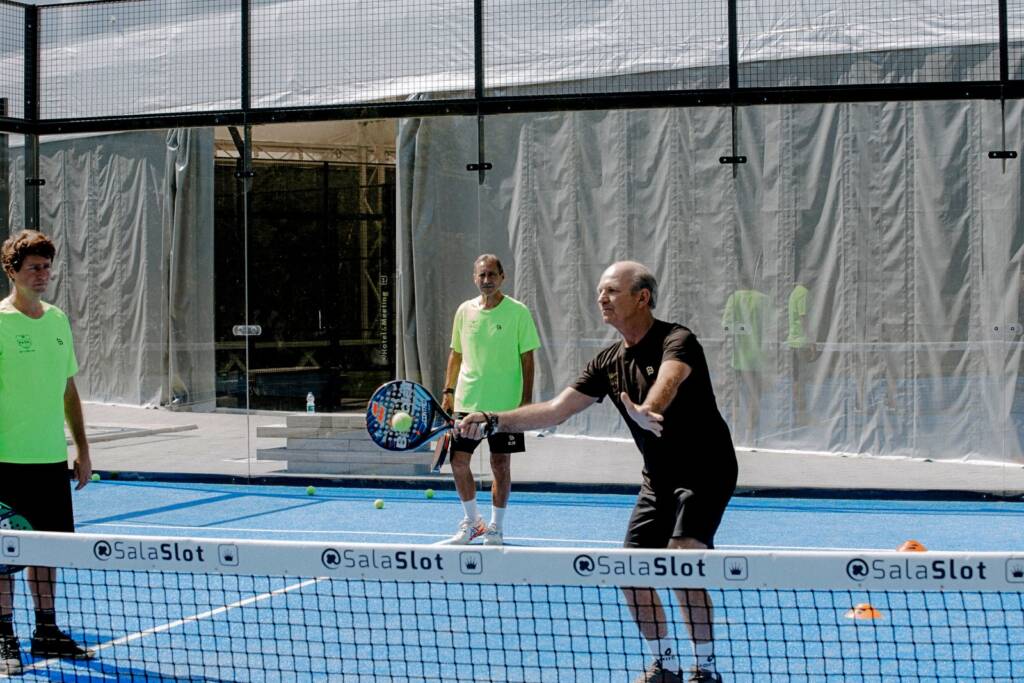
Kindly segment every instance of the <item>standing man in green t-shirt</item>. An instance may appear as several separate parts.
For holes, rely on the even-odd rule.
[[[66,419],[76,446],[74,472],[78,491],[88,483],[92,470],[81,404],[73,378],[78,369],[68,317],[59,309],[41,300],[50,282],[52,262],[56,251],[52,240],[37,231],[24,230],[6,240],[0,250],[3,269],[11,281],[11,294],[0,302],[0,499],[26,518],[36,531],[74,532],[73,514],[67,467],[68,453],[64,429]],[[27,578],[34,601],[36,626],[31,641],[31,655],[42,658],[91,659],[95,652],[82,647],[57,627],[55,616],[56,568],[28,567]],[[13,578],[0,575],[0,674],[15,675],[23,670],[18,642],[13,626]]]
[[[763,389],[763,374],[766,357],[763,346],[763,335],[766,317],[767,299],[766,294],[751,288],[735,290],[728,298],[725,305],[722,324],[727,336],[731,336],[732,342],[731,365],[734,371],[735,383],[733,389],[732,414],[732,427],[748,445],[756,442],[760,417],[761,396]],[[746,430],[740,433],[738,422],[741,403],[741,395],[746,398]]]
[[[533,318],[525,305],[501,292],[504,274],[500,260],[494,254],[483,254],[474,261],[473,280],[481,295],[462,303],[455,314],[442,406],[450,414],[454,408],[457,416],[480,411],[488,412],[509,410],[532,402],[534,371],[533,351],[541,346]],[[510,454],[525,452],[524,434],[519,432],[494,435],[488,439],[492,477],[492,515],[490,524],[485,524],[477,506],[474,478],[470,466],[470,459],[480,440],[457,437],[453,440],[451,465],[456,486],[465,514],[456,534],[441,543],[456,545],[467,544],[481,535],[486,545],[501,545],[503,541],[503,524],[511,487]]]

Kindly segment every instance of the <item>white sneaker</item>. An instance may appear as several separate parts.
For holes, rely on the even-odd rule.
[[[497,528],[496,524],[491,523],[487,528],[483,535],[483,544],[486,545],[498,546],[503,545],[503,532]]]
[[[476,520],[471,522],[468,518],[463,518],[459,525],[458,530],[452,537],[438,542],[439,545],[466,545],[487,532],[487,527],[480,516]]]

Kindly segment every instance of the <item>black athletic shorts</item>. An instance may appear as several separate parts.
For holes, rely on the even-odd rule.
[[[495,433],[486,439],[492,453],[520,453],[525,452],[525,438],[522,432]],[[454,436],[451,450],[454,451],[473,453],[482,440],[477,440]],[[458,419],[465,417],[469,413],[459,412],[454,415]]]
[[[693,538],[713,548],[714,536],[735,487],[722,488],[704,487],[697,491],[684,488],[653,489],[645,477],[629,522],[624,543],[624,547],[651,548],[666,548],[671,538],[688,537]]]
[[[0,501],[11,507],[31,524],[34,530],[60,532],[74,532],[74,525],[71,492],[67,462],[63,461],[55,463],[30,464],[0,463]]]

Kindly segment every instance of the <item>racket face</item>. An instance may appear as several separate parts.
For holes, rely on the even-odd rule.
[[[0,533],[4,530],[31,530],[32,528],[28,521],[9,506],[0,502]],[[10,575],[22,570],[24,566],[0,564],[0,575]]]
[[[402,380],[385,383],[375,391],[368,404],[366,418],[367,430],[372,440],[384,449],[395,451],[410,450],[421,445],[440,430],[452,425],[450,419],[445,415],[429,392],[422,386],[414,382]],[[394,414],[400,411],[408,413],[412,418],[412,425],[407,432],[397,432],[391,428],[391,420]]]

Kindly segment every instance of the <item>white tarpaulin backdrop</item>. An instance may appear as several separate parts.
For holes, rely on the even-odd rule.
[[[602,269],[613,260],[633,257],[650,265],[662,283],[657,315],[693,327],[708,353],[719,401],[739,444],[762,447],[976,460],[1022,460],[1018,381],[1024,236],[1019,163],[988,160],[987,151],[1001,147],[999,103],[981,102],[766,106],[739,111],[737,150],[749,159],[734,172],[718,160],[731,146],[729,111],[700,109],[566,113],[496,117],[486,120],[487,159],[495,166],[482,186],[464,164],[476,158],[476,120],[448,118],[408,121],[400,128],[400,374],[441,386],[453,311],[475,292],[470,278],[473,256],[493,250],[503,258],[510,277],[505,289],[534,309],[540,332],[538,398],[550,398],[572,381],[588,359],[614,337],[597,312],[594,288]],[[604,405],[566,423],[561,432],[624,436],[622,422]],[[1008,148],[1021,149],[1021,102],[1007,103]],[[791,313],[801,328],[791,333]]]
[[[66,311],[71,319],[80,371],[76,384],[84,399],[116,403],[164,405],[181,402],[211,409],[214,401],[213,180],[213,136],[210,130],[174,130],[76,138],[50,142],[41,146],[40,173],[46,181],[40,192],[41,229],[53,236],[58,249],[49,300]],[[13,194],[12,225],[17,229],[24,225],[23,193]],[[17,188],[24,178],[23,155],[18,149],[11,171]]]

